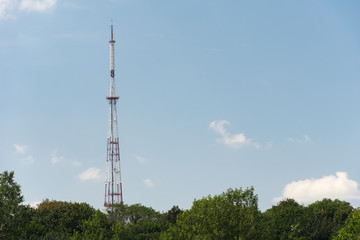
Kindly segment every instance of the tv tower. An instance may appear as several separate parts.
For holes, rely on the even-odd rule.
[[[110,45],[110,86],[108,95],[106,98],[109,103],[109,122],[108,127],[107,150],[106,168],[105,187],[105,197],[104,206],[106,207],[113,204],[123,204],[122,185],[120,167],[120,159],[119,142],[118,131],[117,118],[116,103],[119,98],[116,94],[115,83],[114,51],[115,40],[113,38],[113,26],[111,23],[111,40],[109,41]]]

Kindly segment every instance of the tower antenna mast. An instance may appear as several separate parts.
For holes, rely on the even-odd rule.
[[[120,158],[119,141],[117,119],[116,103],[119,98],[116,94],[115,81],[115,70],[114,53],[114,49],[115,41],[113,37],[113,24],[111,24],[111,38],[109,42],[110,44],[110,86],[108,95],[106,98],[109,104],[109,121],[108,126],[107,149],[106,167],[105,186],[105,197],[104,206],[106,207],[113,204],[123,204],[122,184],[121,177]]]

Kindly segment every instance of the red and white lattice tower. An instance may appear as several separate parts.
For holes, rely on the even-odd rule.
[[[117,119],[116,103],[119,98],[116,94],[115,83],[114,51],[114,46],[115,42],[113,38],[113,25],[111,25],[111,40],[109,41],[110,45],[110,87],[108,96],[106,98],[109,103],[109,123],[108,127],[107,150],[106,166],[105,189],[105,197],[104,206],[106,207],[113,204],[123,204],[122,185],[121,177],[120,160],[119,141]]]

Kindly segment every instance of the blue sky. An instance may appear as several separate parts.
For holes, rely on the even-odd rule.
[[[218,1],[193,0],[189,1],[131,0],[88,1],[82,0],[0,0],[0,171],[13,170],[27,203],[36,203],[46,198],[65,201],[86,202],[102,210],[104,199],[104,179],[108,114],[108,104],[105,98],[109,85],[109,51],[110,23],[113,18],[115,45],[116,86],[121,100],[117,103],[124,199],[127,204],[140,203],[164,212],[176,204],[185,209],[190,208],[194,199],[221,193],[227,189],[254,186],[261,211],[269,208],[282,198],[291,197],[304,204],[325,198],[339,198],[350,202],[355,206],[360,206],[360,147],[359,81],[360,43],[360,3],[356,1]]]

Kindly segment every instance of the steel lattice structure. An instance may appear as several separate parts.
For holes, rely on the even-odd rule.
[[[123,204],[122,184],[121,177],[120,158],[119,141],[117,119],[116,103],[119,98],[116,94],[115,83],[114,48],[115,42],[113,38],[113,25],[111,25],[111,40],[109,41],[110,45],[110,87],[108,96],[106,98],[109,103],[109,122],[108,127],[107,150],[106,166],[105,189],[105,198],[104,205],[105,207],[114,204]]]

